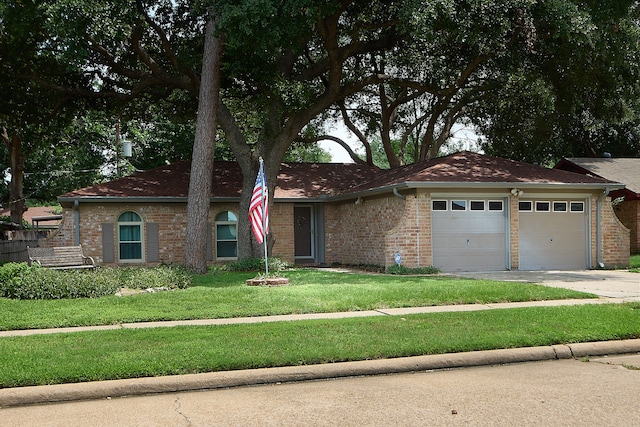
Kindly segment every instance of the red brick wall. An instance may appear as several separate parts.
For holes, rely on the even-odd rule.
[[[415,194],[407,194],[404,209],[396,213],[397,219],[395,227],[385,233],[385,247],[384,266],[388,267],[395,264],[394,255],[398,252],[402,257],[402,265],[409,267],[422,267],[432,265],[431,224],[430,193],[419,191]]]
[[[614,211],[620,220],[630,231],[630,248],[631,254],[636,254],[640,253],[640,234],[637,226],[640,224],[640,200],[632,200],[630,201],[625,201],[614,207]]]
[[[510,234],[509,238],[510,244],[510,262],[512,270],[519,270],[519,196],[515,195],[509,195],[509,204],[508,208],[510,213],[509,217],[510,221],[509,228]]]
[[[358,204],[353,200],[340,204],[329,205],[325,207],[325,257],[328,264],[335,262],[350,264],[387,265],[394,260],[386,259],[390,250],[386,251],[386,233],[398,225],[404,218],[407,203],[399,198],[392,196],[377,198],[365,198]]]
[[[630,251],[630,234],[629,230],[618,218],[615,214],[611,203],[611,199],[607,197],[606,199],[601,201],[601,248],[602,252],[600,258],[607,268],[612,267],[626,267],[629,265]]]

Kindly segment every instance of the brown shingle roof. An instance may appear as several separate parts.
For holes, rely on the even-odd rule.
[[[624,183],[627,190],[640,195],[640,158],[565,158],[555,167],[567,170],[575,170],[576,172],[589,173],[600,177],[619,182]],[[578,166],[578,168],[571,168],[572,165]]]
[[[391,186],[406,183],[492,183],[525,184],[599,184],[615,183],[605,179],[592,177],[570,172],[548,168],[521,162],[464,151],[455,154],[386,171],[377,178],[353,189],[355,191]]]
[[[352,164],[310,163],[282,163],[275,192],[275,198],[281,199],[294,198],[314,198],[324,195],[332,195],[345,191],[370,178],[381,170],[371,166]],[[160,167],[109,182],[69,192],[60,196],[61,199],[94,198],[142,197],[147,198],[187,198],[191,162],[183,161]],[[235,162],[215,161],[211,197],[222,198],[240,198],[242,187],[242,174],[239,165]]]
[[[413,185],[434,183],[459,183],[463,185],[475,183],[534,184],[577,184],[606,185],[615,183],[599,177],[594,177],[566,171],[546,168],[525,163],[467,152],[461,152],[448,156],[389,170],[381,170],[375,167],[355,164],[317,163],[282,163],[275,192],[275,199],[299,199],[351,194],[396,186],[402,184]],[[179,162],[102,184],[73,191],[62,195],[59,199],[136,197],[145,198],[187,198],[191,162]],[[212,191],[212,198],[240,198],[242,183],[241,169],[236,162],[217,162],[215,166]]]

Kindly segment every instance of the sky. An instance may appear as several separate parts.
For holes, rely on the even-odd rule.
[[[464,150],[479,152],[477,145],[478,135],[470,128],[461,126],[457,126],[452,130],[453,136],[451,139],[451,145],[458,148],[453,151]],[[330,141],[323,141],[319,143],[322,148],[330,153],[332,157],[332,163],[353,163],[353,161],[345,150],[341,146],[334,142]],[[354,150],[362,146],[354,135],[352,135],[350,131],[343,126],[339,126],[327,133],[346,141]]]

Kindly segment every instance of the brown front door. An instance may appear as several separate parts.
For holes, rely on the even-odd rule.
[[[300,206],[298,207],[294,207],[294,250],[296,258],[313,258],[313,225],[312,210],[310,206]]]

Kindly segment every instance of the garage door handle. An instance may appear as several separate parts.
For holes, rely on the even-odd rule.
[[[469,238],[468,240],[467,238],[467,246],[469,246],[470,242]]]

